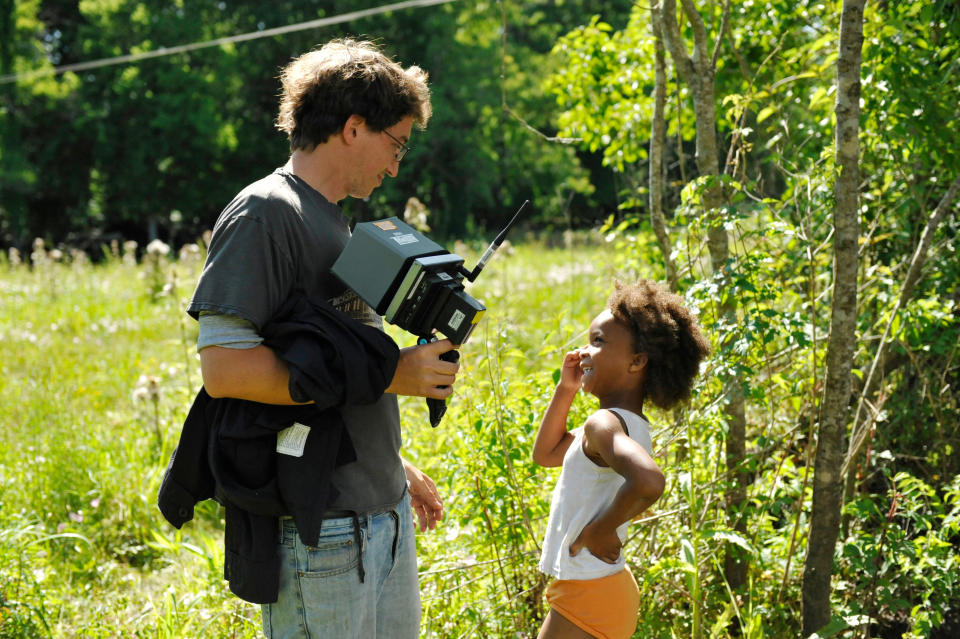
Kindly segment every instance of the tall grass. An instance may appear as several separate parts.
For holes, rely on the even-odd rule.
[[[5,430],[0,450],[0,616],[0,637],[256,636],[257,611],[224,596],[219,570],[222,565],[219,512],[208,504],[198,522],[182,533],[172,530],[155,507],[155,494],[198,378],[196,357],[184,358],[184,341],[195,340],[195,329],[180,333],[186,287],[155,290],[149,281],[158,274],[133,260],[113,256],[95,267],[85,260],[36,259],[32,268],[3,264],[0,273],[3,301],[0,314],[0,420]],[[195,280],[198,261],[165,262],[160,265],[166,282]]]
[[[196,327],[183,312],[201,266],[199,258],[175,259],[152,253],[140,259],[113,254],[98,265],[45,252],[35,253],[33,265],[0,262],[0,421],[4,428],[0,458],[0,637],[68,636],[87,637],[250,637],[259,635],[259,609],[230,595],[222,578],[222,518],[214,502],[203,503],[196,519],[178,532],[163,519],[155,505],[155,494],[200,377],[195,351]],[[531,481],[527,453],[499,426],[520,398],[533,406],[545,392],[561,346],[583,327],[599,298],[585,292],[608,279],[601,262],[591,265],[588,256],[533,245],[501,251],[473,291],[490,309],[464,352],[462,382],[441,427],[430,429],[422,400],[404,399],[405,454],[429,472],[442,488],[448,519],[438,531],[420,538],[425,610],[424,636],[450,636],[450,623],[464,631],[504,626],[501,620],[482,621],[499,607],[512,610],[518,606],[496,592],[504,586],[493,574],[531,574],[530,514],[521,539],[496,540],[501,512],[492,513],[489,527],[476,517],[476,484],[489,491],[492,510],[510,503],[510,496],[490,478],[489,459],[507,459],[516,464],[511,492]],[[502,550],[500,570],[485,561],[490,549]],[[534,416],[530,411],[523,421],[529,435]],[[469,263],[480,253],[463,246]],[[411,338],[391,328],[399,343]],[[543,497],[538,495],[535,508],[542,513]]]
[[[199,382],[195,323],[183,313],[202,263],[196,250],[175,258],[155,251],[140,259],[110,251],[102,264],[41,251],[30,266],[0,260],[0,530],[0,639],[35,637],[259,637],[259,609],[230,595],[223,580],[222,513],[214,502],[202,503],[195,519],[178,532],[164,520],[154,504],[158,485]],[[615,251],[599,237],[585,236],[558,248],[533,239],[502,249],[470,290],[489,309],[462,352],[462,370],[446,416],[438,428],[430,428],[423,399],[401,398],[405,455],[437,481],[447,513],[437,531],[418,535],[424,638],[535,637],[545,610],[542,597],[546,581],[535,569],[556,470],[539,468],[530,460],[531,445],[566,351],[583,343],[588,322],[604,305],[614,277],[658,276],[657,266],[641,260],[609,258],[646,254],[653,239],[639,232]],[[803,377],[804,359],[798,357],[755,377],[751,411],[749,525],[745,538],[732,529],[725,507],[724,424],[714,368],[724,363],[711,361],[688,408],[666,415],[653,410],[655,456],[669,478],[665,496],[632,527],[625,554],[642,588],[638,637],[784,637],[798,634],[800,549],[804,548],[809,487],[805,481],[808,381]],[[960,529],[960,483],[942,498],[931,499],[923,483],[906,476],[898,484],[911,487],[910,515],[929,531],[921,551],[913,549],[914,537],[875,532],[865,524],[840,543],[838,609],[875,614],[898,597],[927,592],[915,612],[928,636],[960,588],[953,577],[958,558],[948,542]],[[733,593],[723,580],[722,553],[731,542],[743,549],[750,565],[748,590]],[[858,514],[885,512],[882,496],[857,500]],[[594,404],[581,395],[571,407],[571,421],[582,422]],[[456,248],[473,265],[483,246]],[[886,597],[860,606],[861,587]],[[864,576],[877,565],[888,575],[881,582]],[[411,344],[412,338],[388,326],[398,343]],[[933,577],[920,571],[927,563],[943,567]]]

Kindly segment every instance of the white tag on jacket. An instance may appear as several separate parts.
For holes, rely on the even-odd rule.
[[[304,450],[307,437],[310,431],[310,427],[299,423],[294,423],[293,425],[277,433],[277,445],[276,449],[277,453],[298,457],[302,457]]]

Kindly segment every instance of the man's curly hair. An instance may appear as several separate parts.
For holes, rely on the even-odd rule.
[[[395,124],[405,117],[412,116],[415,124],[422,130],[430,119],[432,110],[426,72],[417,66],[404,68],[386,56],[371,42],[346,39],[337,39],[298,57],[285,67],[281,73],[282,91],[276,127],[288,135],[291,151],[299,149],[309,151],[342,128],[352,114],[361,115],[372,130],[381,131]]]
[[[688,399],[702,359],[710,352],[709,343],[702,334],[695,316],[683,303],[683,299],[653,281],[640,280],[634,284],[615,283],[615,289],[608,301],[608,308],[617,320],[629,328],[633,336],[635,349],[648,355],[648,361],[644,389],[645,396],[657,407],[668,409]]]

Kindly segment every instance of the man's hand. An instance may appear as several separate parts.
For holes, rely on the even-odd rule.
[[[575,557],[584,546],[597,558],[607,563],[613,564],[620,558],[622,543],[615,530],[604,530],[603,526],[597,524],[596,520],[585,527],[569,549],[570,555]]]
[[[444,400],[454,392],[452,387],[459,369],[459,363],[441,360],[440,355],[456,347],[447,339],[433,342],[401,349],[397,368],[391,383],[385,392],[400,395],[425,397]]]
[[[443,505],[433,480],[408,461],[403,459],[404,468],[409,485],[409,490],[411,498],[411,507],[419,522],[419,528],[421,532],[435,529],[438,521],[442,520],[443,514]]]

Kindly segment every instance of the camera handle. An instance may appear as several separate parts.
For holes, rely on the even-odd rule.
[[[427,398],[426,401],[428,407],[430,423],[432,427],[437,427],[445,413],[447,408],[445,400],[439,399]],[[453,349],[443,353],[439,356],[442,360],[454,363],[458,362],[460,355],[457,350]],[[425,344],[429,342],[435,342],[438,338],[434,335],[427,337],[420,337],[417,344]]]

